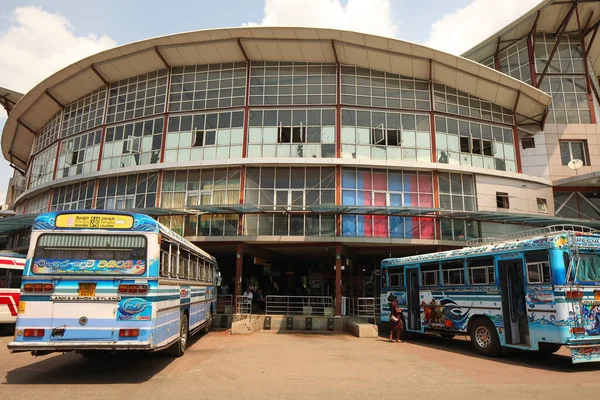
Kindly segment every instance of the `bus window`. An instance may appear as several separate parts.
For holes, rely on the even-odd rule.
[[[208,264],[208,274],[207,280],[208,282],[212,282],[213,280],[213,271],[214,265],[210,264]]]
[[[160,265],[160,275],[163,276],[168,276],[169,274],[169,258],[170,244],[166,242],[161,242],[161,246],[160,254],[161,252]]]
[[[171,255],[170,259],[171,259],[169,272],[171,277],[177,277],[178,273],[178,248],[176,245],[172,245],[171,248]]]
[[[2,269],[0,269],[0,288],[6,288],[8,285],[8,270]]]
[[[391,268],[387,270],[387,280],[389,287],[394,288],[398,288],[404,286],[404,281],[403,277],[404,269],[403,267]]]
[[[573,282],[575,273],[574,268],[571,268],[570,261],[571,259],[568,252],[563,252],[563,260],[565,271],[565,273],[567,277],[567,281],[569,282]]]
[[[465,282],[464,277],[464,260],[455,260],[443,261],[442,263],[443,285],[464,285]]]
[[[207,277],[206,268],[206,261],[204,260],[202,260],[201,269],[200,267],[201,273],[201,279],[202,281],[206,281],[206,275]]]
[[[23,271],[19,270],[8,270],[8,283],[6,287],[14,289],[20,288],[21,287],[21,283]]]
[[[439,265],[436,261],[436,263],[421,264],[421,274],[422,286],[437,286],[439,283]]]
[[[550,266],[549,262],[548,253],[549,252],[544,251],[540,252],[530,252],[525,254],[525,258],[527,271],[527,279],[529,284],[543,284],[551,282]]]
[[[474,258],[467,259],[467,265],[468,269],[469,281],[471,285],[491,285],[495,284],[494,260],[493,257],[478,257]]]

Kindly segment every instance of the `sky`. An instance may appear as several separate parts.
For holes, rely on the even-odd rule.
[[[85,57],[116,46],[152,37],[187,31],[215,28],[246,26],[308,26],[352,30],[410,41],[458,55],[490,36],[538,4],[542,0],[219,0],[105,0],[98,2],[75,0],[1,0],[0,5],[0,86],[25,93],[51,74]],[[8,180],[14,172],[3,158],[0,162],[0,204],[4,202]],[[0,112],[0,130],[4,125],[6,114]]]

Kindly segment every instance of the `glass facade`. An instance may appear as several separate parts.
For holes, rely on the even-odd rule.
[[[342,168],[342,204],[350,206],[415,207],[434,208],[433,181],[432,172],[421,171],[364,169],[360,168]],[[342,221],[342,236],[393,238],[416,238],[431,239],[435,238],[434,220],[427,218],[410,218],[390,216],[344,215]]]
[[[94,188],[94,181],[88,181],[59,187],[54,189],[50,211],[75,210],[92,209],[92,204]]]
[[[429,115],[423,114],[416,114],[342,109],[341,152],[343,158],[349,158],[387,160],[400,160],[426,162],[431,162],[431,140]]]
[[[105,209],[110,210],[151,208],[156,206],[156,201],[158,182],[158,173],[145,173],[133,175],[123,175],[107,178],[98,179],[98,190],[96,204],[96,209]]]
[[[38,133],[35,138],[33,146],[33,153],[36,153],[44,149],[58,139],[60,130],[60,126],[62,118],[62,111],[58,111],[50,120]]]
[[[61,143],[60,152],[58,160],[56,178],[62,178],[81,174],[97,170],[100,147],[102,136],[102,130],[100,129],[94,131],[82,134],[72,138],[63,140]]]
[[[342,66],[341,73],[341,104],[378,107],[399,108],[413,110],[430,110],[429,82],[386,72],[351,66]]]
[[[312,158],[332,158],[336,157],[335,132],[335,109],[330,109],[258,110],[250,110],[248,145],[248,157],[289,157]]]
[[[164,117],[107,127],[102,156],[101,170],[115,169],[138,165],[155,164],[160,162],[161,147]]]
[[[513,132],[511,128],[496,126],[437,116],[435,120],[436,133],[437,159],[439,163],[443,163],[517,172],[516,155]]]
[[[30,168],[29,177],[30,178],[29,187],[32,188],[52,180],[55,168],[55,164],[57,148],[57,143],[38,153],[34,158]]]
[[[169,112],[200,110],[241,106],[245,105],[246,63],[222,63],[224,64],[195,65],[172,68],[169,102]]]
[[[244,204],[258,205],[265,209],[269,209],[277,213],[268,214],[248,215],[244,216],[244,235],[307,236],[335,236],[335,217],[331,215],[318,215],[288,214],[289,211],[309,211],[312,205],[335,205],[335,167],[253,167],[247,169]]]
[[[506,74],[524,82],[531,84],[532,81],[527,42],[526,38],[511,45],[505,49],[499,52],[498,57],[500,70]]]
[[[106,100],[106,88],[103,87],[94,91],[89,94],[70,104],[65,106],[62,124],[61,137],[65,137],[100,126],[103,122],[104,111]]]
[[[169,117],[168,129],[166,141],[165,162],[184,162],[198,160],[208,160],[238,158],[242,158],[243,126],[243,111],[175,116]]]
[[[317,105],[336,104],[336,65],[291,62],[252,62],[250,73],[250,86],[249,101],[250,105],[305,105],[310,104]]]
[[[570,76],[566,77],[550,76],[541,81],[540,89],[548,94],[552,97],[547,118],[547,122],[556,124],[573,123],[573,124],[584,123],[589,124],[591,121],[587,92],[586,80],[585,76],[577,77]]]

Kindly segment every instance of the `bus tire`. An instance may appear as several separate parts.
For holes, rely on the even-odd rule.
[[[488,319],[484,317],[480,317],[471,322],[470,332],[471,344],[478,353],[490,357],[498,357],[501,353],[501,346],[497,331],[493,323]]]
[[[545,355],[549,355],[557,352],[562,346],[561,344],[549,343],[545,343],[541,342],[543,343],[539,343],[539,348],[538,352],[541,354]]]
[[[188,317],[186,313],[182,313],[180,320],[180,329],[179,336],[177,340],[173,346],[173,355],[176,357],[180,357],[184,355],[189,337]]]

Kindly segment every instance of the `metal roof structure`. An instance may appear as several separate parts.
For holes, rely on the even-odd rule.
[[[353,32],[328,29],[281,27],[242,27],[236,28],[194,31],[149,39],[125,45],[93,55],[65,68],[42,81],[22,98],[13,109],[4,127],[1,142],[3,156],[18,168],[26,169],[35,135],[61,108],[96,89],[119,80],[162,69],[184,65],[260,61],[287,61],[350,64],[442,83],[514,111],[518,124],[542,123],[550,98],[547,94],[511,77],[467,59],[404,41]]]
[[[24,95],[21,93],[6,88],[0,87],[0,103],[5,109],[9,116],[12,110],[17,103]]]
[[[595,70],[600,70],[600,42],[594,40],[600,23],[600,0],[544,0],[521,17],[508,25],[468,51],[464,52],[462,56],[474,60],[481,61],[495,54],[499,49],[509,46],[517,40],[527,37],[534,30],[538,32],[554,33],[558,32],[563,21],[568,20],[564,31],[565,33],[582,31],[587,45],[591,45],[588,50],[588,55]],[[570,13],[577,14],[578,18],[566,18]]]

